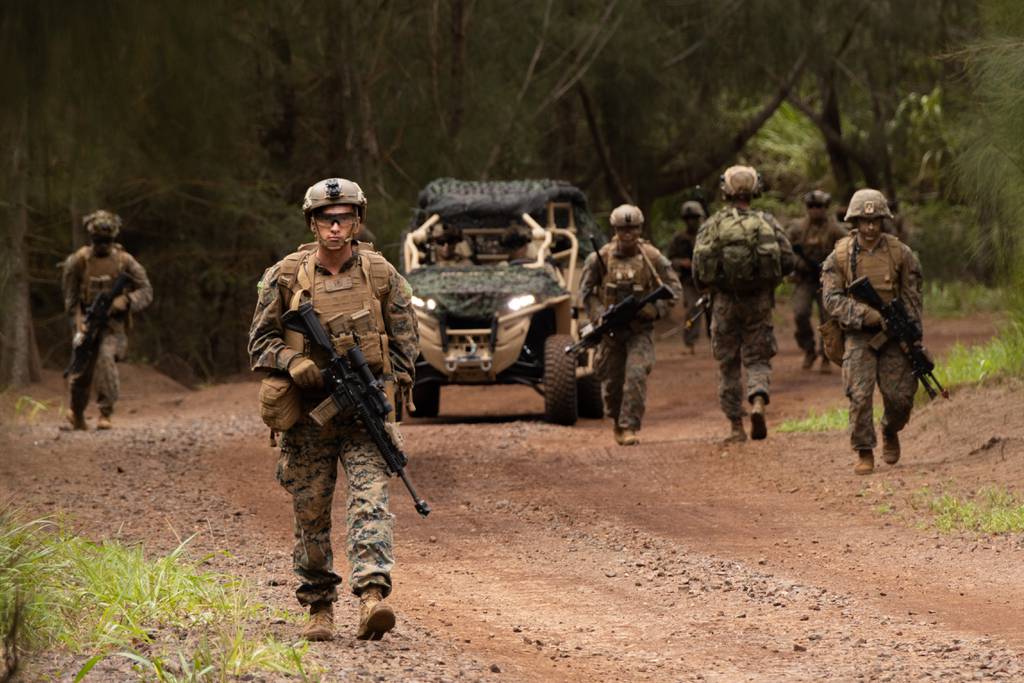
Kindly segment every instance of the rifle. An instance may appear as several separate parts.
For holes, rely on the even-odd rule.
[[[849,293],[857,300],[877,310],[883,318],[883,327],[887,336],[896,340],[901,350],[910,362],[913,374],[919,380],[932,400],[940,393],[944,398],[949,399],[949,393],[933,374],[935,364],[921,343],[923,336],[920,326],[911,319],[902,301],[897,298],[886,305],[865,275],[854,281],[848,288]]]
[[[127,271],[123,271],[115,279],[109,292],[100,292],[85,311],[85,332],[76,332],[72,344],[72,354],[68,365],[62,373],[65,378],[72,374],[76,375],[82,373],[96,353],[110,316],[110,309],[114,298],[120,295],[131,279]]]
[[[357,343],[342,356],[337,353],[327,332],[316,315],[312,304],[307,302],[300,305],[298,310],[290,310],[281,317],[285,328],[302,333],[314,346],[329,356],[328,366],[322,370],[324,385],[331,392],[329,397],[310,413],[311,418],[322,427],[341,411],[352,409],[359,418],[371,439],[386,463],[389,473],[400,477],[413,499],[417,512],[425,518],[431,510],[427,502],[418,497],[405,471],[408,459],[387,428],[387,416],[393,409],[385,394],[380,380],[375,377]]]
[[[576,354],[585,349],[597,345],[604,336],[614,336],[614,333],[630,323],[644,306],[665,299],[673,299],[674,295],[667,285],[663,284],[640,299],[631,294],[623,300],[608,309],[602,316],[598,324],[590,323],[582,329],[579,341],[565,348],[565,354]]]
[[[801,258],[811,269],[814,274],[820,279],[822,268],[822,264],[808,257],[805,252],[801,244],[793,244],[792,248],[795,254]]]
[[[691,329],[701,317],[707,313],[710,306],[711,298],[711,293],[705,293],[695,303],[691,314],[686,320],[684,325],[687,330]]]

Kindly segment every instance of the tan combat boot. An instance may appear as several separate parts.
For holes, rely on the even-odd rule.
[[[618,445],[627,446],[637,445],[639,442],[637,431],[632,429],[622,429],[617,433],[616,438]]]
[[[751,417],[751,429],[750,438],[756,440],[761,440],[767,437],[767,429],[765,417],[765,397],[759,394],[755,396],[752,404]]]
[[[72,410],[67,410],[66,417],[73,430],[87,430],[87,424],[83,413],[76,412]]]
[[[883,458],[884,462],[890,465],[895,465],[900,460],[901,451],[899,438],[897,433],[889,434],[883,430]]]
[[[98,419],[96,426],[97,430],[108,430],[112,428],[112,423],[109,415],[101,415]]]
[[[733,443],[741,443],[747,441],[747,435],[744,428],[742,419],[735,419],[730,421],[731,423],[731,434],[723,440],[726,444]]]
[[[310,612],[308,621],[300,636],[307,641],[329,641],[333,639],[333,604],[329,602],[317,602],[310,605]]]
[[[815,362],[817,355],[814,351],[806,351],[802,364],[802,369],[807,370],[811,370]]]
[[[394,612],[388,605],[383,602],[382,590],[378,587],[371,587],[364,590],[360,595],[360,618],[356,638],[363,640],[379,640],[396,625],[396,617]]]
[[[872,474],[874,467],[874,460],[873,451],[870,449],[863,449],[858,451],[858,462],[854,469],[856,475],[867,475]]]

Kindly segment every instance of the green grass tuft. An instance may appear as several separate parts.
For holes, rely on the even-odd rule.
[[[1024,320],[1018,319],[1005,324],[997,337],[982,345],[968,347],[958,344],[950,352],[936,367],[935,374],[946,388],[976,384],[998,377],[1024,375]]]
[[[784,422],[775,429],[779,432],[788,433],[820,432],[837,431],[846,429],[849,423],[849,412],[847,408],[835,408],[822,412],[810,410],[805,418],[788,420]],[[881,406],[874,406],[873,412],[876,420],[881,417],[882,411]]]
[[[925,287],[924,294],[925,315],[936,317],[957,317],[982,312],[997,312],[1006,310],[1008,300],[1005,290],[976,283],[960,281],[943,282],[939,281],[929,281]]]
[[[963,496],[946,493],[936,495],[925,487],[912,498],[912,506],[916,509],[928,511],[934,518],[934,526],[942,532],[970,531],[988,533],[1016,533],[1024,531],[1024,500],[1005,489],[992,486],[980,489],[974,496]]]
[[[114,541],[94,543],[71,534],[60,524],[47,520],[22,522],[8,510],[0,510],[0,632],[7,632],[18,606],[22,651],[63,648],[77,655],[92,654],[79,669],[78,678],[84,678],[97,663],[110,656],[125,657],[157,680],[198,680],[210,676],[238,676],[255,671],[272,671],[307,678],[302,661],[306,646],[284,645],[268,637],[246,635],[246,623],[269,621],[270,609],[247,599],[248,588],[236,578],[199,569],[205,558],[193,562],[187,555],[188,539],[164,557],[148,558],[141,546],[127,546]]]

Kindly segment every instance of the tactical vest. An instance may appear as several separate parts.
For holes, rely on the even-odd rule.
[[[882,233],[879,243],[873,252],[861,249],[857,243],[855,234],[843,238],[837,242],[835,250],[837,267],[844,277],[847,286],[861,276],[867,276],[872,285],[886,304],[900,296],[902,284],[903,254],[902,243],[895,236]]]
[[[811,224],[806,217],[800,220],[797,238],[793,243],[801,245],[806,258],[821,263],[834,248],[833,237],[836,227],[830,219],[818,224]]]
[[[391,375],[392,368],[388,351],[388,339],[384,322],[382,304],[389,292],[389,265],[380,253],[358,250],[358,262],[346,271],[332,276],[315,271],[315,257],[316,243],[302,246],[300,250],[283,258],[278,282],[283,302],[287,302],[288,310],[297,310],[300,304],[308,298],[312,303],[319,320],[331,337],[336,351],[343,354],[358,343],[371,369],[377,374]],[[327,359],[320,351],[313,352],[307,339],[297,331],[285,330],[284,339],[287,346],[308,356],[320,367],[325,367]]]
[[[84,267],[80,283],[80,300],[84,306],[88,306],[98,294],[110,291],[116,278],[126,267],[126,253],[120,245],[114,243],[108,256],[96,256],[91,245],[80,248],[84,258]]]
[[[615,242],[608,243],[599,250],[598,257],[604,265],[604,277],[601,284],[600,295],[601,303],[606,307],[619,303],[630,295],[639,298],[656,287],[660,281],[651,259],[658,256],[657,248],[641,240],[636,254],[630,257],[615,254]]]

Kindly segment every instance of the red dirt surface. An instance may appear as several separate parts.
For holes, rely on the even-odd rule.
[[[965,390],[918,410],[903,437],[904,458],[896,467],[881,466],[872,477],[856,477],[845,433],[782,434],[771,431],[784,419],[845,404],[839,375],[803,371],[788,326],[781,323],[767,441],[724,447],[728,426],[717,405],[715,366],[705,339],[691,357],[675,338],[661,341],[639,448],[616,447],[607,421],[585,420],[571,428],[544,424],[542,399],[524,387],[445,388],[440,419],[406,422],[411,475],[435,512],[420,520],[400,484],[392,487],[392,509],[397,517],[394,603],[400,626],[382,643],[354,641],[355,601],[343,600],[337,613],[341,639],[311,646],[311,659],[325,680],[883,680],[1024,678],[1024,541],[1020,535],[941,534],[918,505],[923,489],[972,492],[990,483],[1019,491],[1024,483],[1024,430],[1015,383]],[[276,455],[255,412],[255,382],[242,382],[188,392],[150,370],[128,366],[115,431],[61,432],[56,409],[9,417],[0,434],[0,493],[33,515],[66,512],[82,534],[145,542],[153,551],[166,550],[193,533],[195,551],[228,550],[211,565],[250,580],[259,600],[299,615],[290,568],[291,503],[272,477]],[[939,356],[955,342],[978,343],[994,333],[990,317],[930,322],[926,341]],[[72,675],[87,654],[53,653],[39,668]],[[60,402],[61,384],[55,375],[21,393]],[[298,630],[294,622],[252,626],[288,639]],[[336,504],[336,548],[342,548],[343,508]],[[8,395],[4,415],[11,416],[16,396]],[[129,675],[111,667],[106,679]]]

